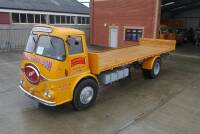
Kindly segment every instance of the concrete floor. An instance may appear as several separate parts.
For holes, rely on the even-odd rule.
[[[195,46],[194,44],[190,43],[184,43],[186,44],[181,44],[177,46],[177,50],[175,54],[178,55],[179,55],[190,58],[194,58],[198,59],[200,56],[200,46]]]
[[[114,84],[101,90],[95,106],[85,111],[78,112],[74,111],[70,105],[66,105],[55,108],[51,108],[40,106],[34,101],[23,95],[17,86],[19,79],[19,65],[20,53],[1,53],[0,56],[0,133],[3,134],[80,134],[159,134],[200,134],[200,84],[200,63],[198,58],[186,57],[178,55],[174,55],[164,60],[162,71],[160,76],[157,80],[139,79],[134,81],[126,80]]]

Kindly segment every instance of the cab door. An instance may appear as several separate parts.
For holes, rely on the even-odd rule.
[[[84,73],[85,73],[89,71],[88,57],[85,38],[83,35],[74,35],[69,37],[68,36],[67,42],[68,56],[67,60],[68,64],[68,76],[72,76],[71,77]]]

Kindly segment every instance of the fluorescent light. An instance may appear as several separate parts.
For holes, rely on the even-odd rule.
[[[178,7],[171,10],[173,11],[184,8],[187,6],[182,6]]]
[[[168,6],[176,3],[174,2],[169,2],[160,6],[163,6],[161,7]]]

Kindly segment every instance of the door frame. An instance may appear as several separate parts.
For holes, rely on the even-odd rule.
[[[86,46],[87,44],[85,39],[85,35],[84,35],[75,34],[70,36],[75,37],[80,37],[81,39],[83,52],[74,54],[70,54],[69,51],[68,43],[66,43],[67,57],[66,55],[67,59],[66,57],[67,69],[65,69],[69,72],[68,76],[71,77],[76,75],[74,74],[80,73],[84,73],[89,72],[89,68],[88,67],[89,65],[88,54]],[[79,65],[79,63],[74,66],[72,66],[72,60],[76,60],[75,59],[79,61],[76,61],[81,63]],[[82,62],[83,59],[81,58],[84,58],[84,62]]]
[[[118,48],[119,44],[118,40],[119,42],[119,36],[118,38],[119,34],[119,26],[109,26],[109,42],[108,43],[110,48],[111,46],[111,30],[113,29],[117,29],[117,44],[116,48]]]

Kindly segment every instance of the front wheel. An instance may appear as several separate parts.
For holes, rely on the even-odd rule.
[[[161,68],[161,59],[159,58],[157,58],[154,62],[153,68],[150,70],[148,70],[144,69],[143,72],[145,77],[153,79],[157,78],[159,76]]]
[[[74,94],[73,103],[73,107],[77,110],[83,110],[87,108],[88,108],[94,104],[98,93],[98,87],[99,89],[97,82],[95,80],[89,79],[84,79],[86,80],[82,80],[78,85],[75,90]]]

